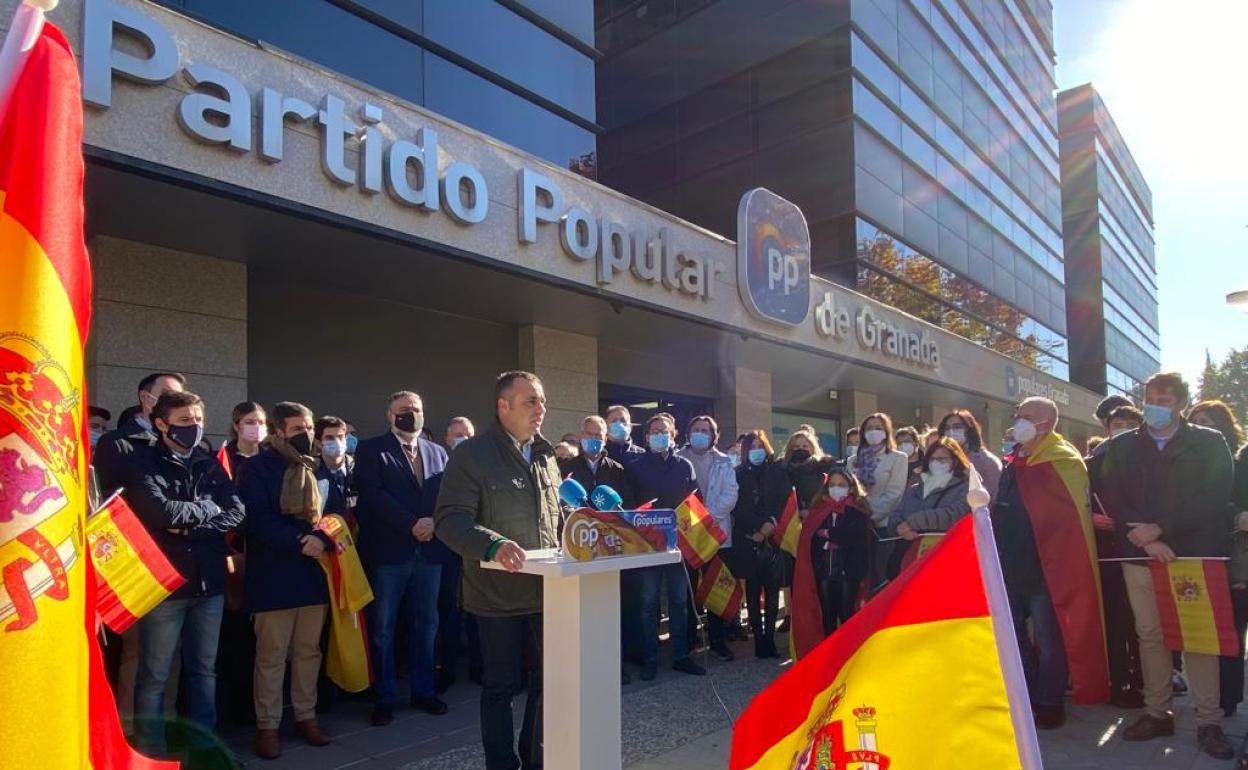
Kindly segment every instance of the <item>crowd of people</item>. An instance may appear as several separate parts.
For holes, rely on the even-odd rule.
[[[529,372],[507,372],[497,379],[495,421],[479,434],[469,418],[455,417],[439,440],[425,425],[423,400],[407,390],[386,399],[387,432],[359,441],[349,421],[285,401],[267,409],[250,400],[233,407],[229,439],[215,451],[203,441],[204,405],[178,373],[152,373],[138,383],[138,402],[106,433],[110,415],[96,406],[89,411],[95,482],[102,497],[118,489],[186,583],[138,623],[135,636],[108,640],[114,678],[119,649],[137,642],[134,718],[136,744],[151,753],[167,752],[164,698],[181,647],[180,711],[210,739],[219,701],[255,719],[258,756],[279,756],[286,662],[296,734],[312,746],[332,740],[316,718],[327,696],[322,659],[329,594],[320,561],[336,545],[320,524],[329,513],[342,515],[353,529],[374,599],[367,612],[373,725],[390,725],[396,705],[398,669],[405,664],[411,706],[435,717],[448,711],[440,695],[453,683],[457,656],[468,653],[470,677],[481,685],[482,740],[489,769],[541,766],[541,590],[539,578],[481,568],[484,559],[516,573],[529,549],[557,547],[567,508],[557,493],[562,478],[617,490],[625,507],[675,508],[694,493],[726,536],[717,556],[744,586],[747,624],[697,607],[696,588],[705,571],[682,563],[621,573],[622,681],[654,679],[660,666],[660,620],[666,615],[671,669],[697,677],[707,672],[693,655],[703,642],[719,660],[734,659],[728,641],[751,639],[758,658],[781,657],[775,634],[787,626],[796,655],[808,652],[913,563],[918,547],[969,514],[974,499],[988,500],[1037,728],[1060,728],[1068,686],[1083,701],[1104,700],[1145,711],[1123,733],[1127,741],[1173,735],[1172,695],[1190,687],[1201,749],[1220,759],[1233,755],[1219,724],[1243,699],[1245,630],[1248,625],[1248,452],[1233,414],[1221,401],[1190,404],[1188,385],[1176,374],[1157,374],[1145,384],[1142,405],[1114,395],[1096,409],[1106,434],[1090,442],[1086,458],[1059,434],[1059,407],[1047,398],[1023,399],[996,455],[972,411],[953,409],[934,427],[896,427],[888,414],[871,414],[844,435],[839,458],[826,453],[813,426],[801,425],[778,448],[762,427],[723,437],[713,416],[698,415],[684,425],[662,412],[635,426],[627,406],[612,406],[552,444],[539,433],[546,409],[541,381]],[[1176,655],[1165,647],[1148,560],[1228,556],[1239,656]],[[778,547],[773,535],[792,499],[802,522],[796,559]],[[512,698],[528,689],[519,747],[513,741]]]

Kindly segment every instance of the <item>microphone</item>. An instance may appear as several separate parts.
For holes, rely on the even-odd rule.
[[[589,505],[589,496],[584,486],[574,479],[570,477],[562,482],[559,487],[558,492],[560,499],[565,503],[574,508],[583,508]]]
[[[611,487],[607,485],[598,485],[593,490],[590,498],[595,509],[601,511],[622,510],[622,499],[619,493]]]

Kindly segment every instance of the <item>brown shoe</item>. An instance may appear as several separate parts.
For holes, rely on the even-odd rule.
[[[319,747],[327,745],[332,741],[327,732],[320,726],[316,719],[311,719],[295,722],[295,728],[297,733],[304,741],[310,745]]]
[[[254,750],[256,755],[261,758],[268,760],[277,759],[281,753],[281,745],[278,730],[274,729],[260,729],[257,733]]]
[[[1158,737],[1174,735],[1174,723],[1173,716],[1157,717],[1146,713],[1142,715],[1132,724],[1125,729],[1122,734],[1123,740],[1135,742],[1146,741]]]
[[[1199,748],[1207,754],[1217,759],[1233,759],[1236,753],[1229,744],[1221,727],[1217,725],[1198,726],[1197,739]]]

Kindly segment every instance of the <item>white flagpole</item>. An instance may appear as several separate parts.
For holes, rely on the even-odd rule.
[[[23,0],[16,11],[0,52],[0,115],[3,115],[16,82],[28,55],[39,36],[45,20],[45,13],[55,8],[59,0]]]
[[[972,511],[976,549],[997,645],[998,656],[1004,679],[1019,758],[1023,770],[1043,770],[1044,766],[1037,739],[1026,681],[992,529],[989,508],[981,504]],[[975,502],[982,502],[982,498],[976,496]]]

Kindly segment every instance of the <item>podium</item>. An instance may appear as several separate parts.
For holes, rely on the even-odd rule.
[[[622,570],[679,563],[681,556],[677,550],[576,561],[551,549],[527,551],[521,574],[540,575],[543,580],[543,733],[544,767],[548,770],[619,770],[622,766],[621,723],[621,669],[619,575]],[[504,570],[497,562],[481,562],[482,568]]]

